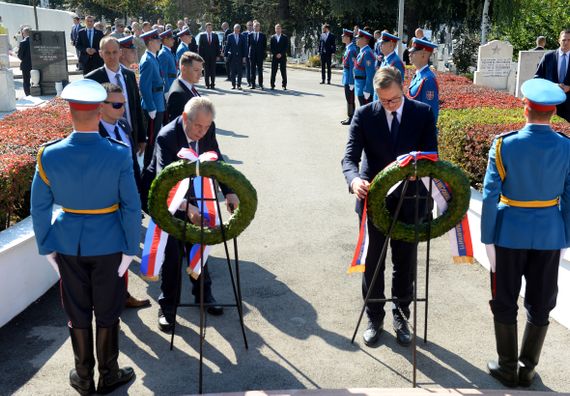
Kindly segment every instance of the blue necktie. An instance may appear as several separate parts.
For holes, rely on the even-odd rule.
[[[88,36],[90,48],[93,48],[93,42],[92,37],[93,39],[93,33],[92,29],[89,29],[88,32]]]
[[[559,83],[564,83],[565,77],[566,79],[567,67],[567,55],[565,52],[562,56],[561,64],[559,72]]]

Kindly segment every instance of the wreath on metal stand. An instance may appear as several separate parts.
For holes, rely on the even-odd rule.
[[[165,232],[179,240],[191,243],[203,243],[207,245],[214,245],[234,238],[244,231],[254,218],[257,207],[257,194],[255,189],[244,175],[233,167],[221,161],[208,161],[199,163],[199,172],[197,168],[198,162],[193,162],[182,160],[173,163],[164,168],[152,183],[149,196],[149,211],[156,224]],[[220,226],[203,229],[203,239],[201,239],[201,231],[200,227],[189,222],[185,222],[171,215],[168,210],[167,199],[172,188],[181,180],[197,175],[213,178],[233,191],[239,197],[239,206],[235,210],[233,214],[223,225],[225,232],[223,236]]]
[[[451,198],[448,202],[448,208],[443,214],[431,222],[430,238],[435,238],[444,234],[455,226],[461,221],[468,209],[470,197],[470,189],[469,180],[463,171],[456,166],[446,161],[435,161],[424,159],[420,159],[416,161],[411,161],[405,166],[395,162],[381,171],[374,179],[370,186],[368,194],[368,214],[376,227],[383,232],[387,232],[393,219],[386,206],[386,197],[390,189],[399,182],[415,176],[419,183],[421,177],[432,177],[435,183],[445,183],[451,193]],[[416,241],[415,234],[415,225],[397,221],[391,235],[393,239],[414,243]],[[428,223],[422,223],[419,227],[419,241],[426,241],[428,237]]]

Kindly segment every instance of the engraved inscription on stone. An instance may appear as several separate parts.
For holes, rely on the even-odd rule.
[[[64,81],[68,81],[68,76],[66,46],[65,32],[61,31],[32,31],[30,39],[30,46],[32,62],[32,68],[40,71],[42,92],[44,95],[55,94],[55,82]]]

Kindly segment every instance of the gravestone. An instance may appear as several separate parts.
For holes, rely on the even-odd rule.
[[[55,83],[64,81],[64,86],[69,80],[67,63],[66,40],[65,31],[32,31],[30,37],[30,45],[32,64],[32,69],[40,70],[40,83],[42,95],[56,95]]]
[[[544,55],[547,51],[519,51],[519,58],[517,70],[517,74],[516,89],[515,95],[518,97],[522,97],[522,94],[520,88],[523,83],[528,80],[534,78],[538,65]]]
[[[7,34],[0,34],[0,92],[2,93],[0,96],[0,111],[5,112],[14,110],[16,106],[15,88],[13,74],[9,67],[9,40]]]
[[[509,75],[512,73],[511,66],[513,52],[513,48],[511,44],[501,41],[495,40],[479,47],[477,66],[474,76],[474,85],[480,85],[502,90],[506,90],[508,86]]]

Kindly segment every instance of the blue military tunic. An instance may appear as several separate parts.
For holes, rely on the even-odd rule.
[[[555,250],[570,246],[570,139],[554,132],[548,124],[527,124],[523,129],[495,138],[489,153],[489,160],[484,181],[481,229],[481,241],[485,244],[494,244],[502,247],[516,249]],[[520,207],[520,203],[511,201],[555,201],[550,207]],[[556,205],[556,198],[560,198],[560,204]]]
[[[358,52],[357,47],[352,41],[351,43],[347,45],[345,51],[343,55],[343,64],[342,85],[354,85],[354,66]]]
[[[159,64],[160,68],[160,72],[164,83],[164,93],[167,94],[172,84],[177,77],[176,59],[174,55],[171,50],[167,46],[163,46],[159,52],[157,57]]]
[[[74,256],[97,256],[123,252],[127,255],[138,255],[141,229],[141,205],[134,177],[131,151],[128,146],[112,139],[104,138],[97,133],[74,132],[63,140],[44,146],[38,157],[38,163],[32,184],[31,211],[36,239],[40,254],[45,255],[54,252]],[[54,203],[64,208],[52,224],[52,211]],[[101,210],[105,209],[108,213],[101,214],[83,214],[70,212]],[[118,204],[118,209],[110,209]]]
[[[373,79],[375,72],[375,57],[371,48],[367,45],[360,49],[354,67],[355,89],[355,94],[358,98],[364,96],[364,93],[368,93],[372,95],[374,91],[373,86]]]
[[[410,98],[430,105],[434,114],[436,122],[437,122],[439,110],[439,96],[437,80],[435,75],[428,65],[425,65],[421,70],[417,71],[410,83],[408,92]]]
[[[184,52],[185,52],[189,51],[189,47],[183,42],[181,41],[176,51],[176,63],[178,64],[179,61]]]
[[[139,65],[140,77],[139,87],[141,95],[141,107],[148,112],[155,111],[160,112],[164,112],[165,108],[164,89],[164,83],[161,75],[159,63],[156,57],[147,50],[143,55]]]
[[[375,44],[374,46],[375,64],[375,68],[377,69],[381,67],[381,65],[383,58],[383,54],[381,50],[381,48],[382,40],[378,40]]]
[[[400,71],[402,80],[402,84],[404,82],[405,72],[404,64],[403,63],[395,51],[386,56],[385,56],[380,64],[380,67],[387,67],[391,66],[396,68]],[[378,100],[377,92],[375,90],[374,95],[374,101]]]

